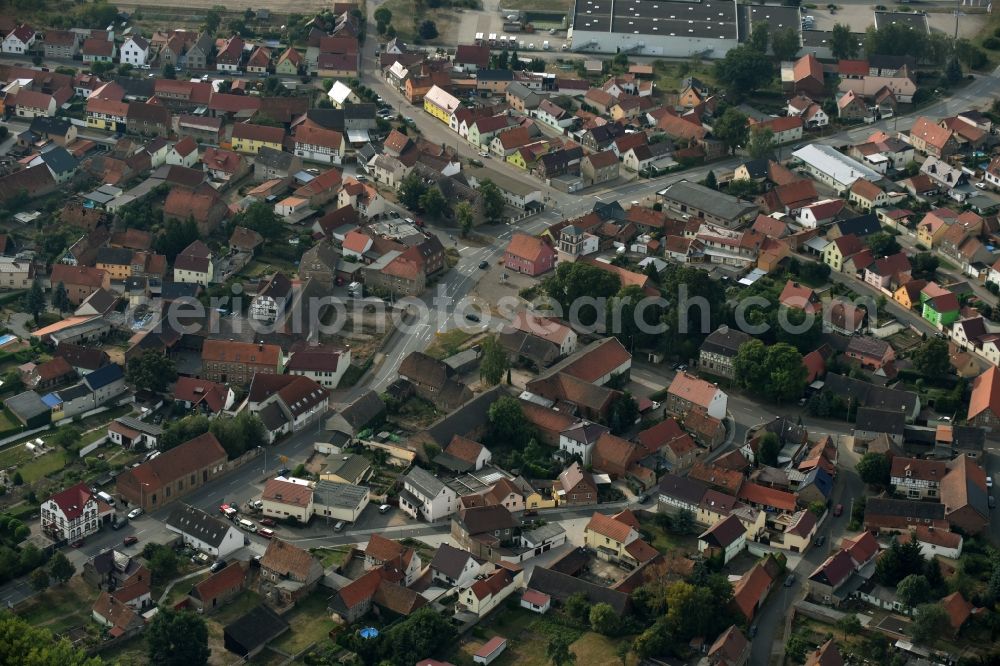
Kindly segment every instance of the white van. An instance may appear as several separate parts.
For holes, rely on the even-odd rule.
[[[115,506],[115,499],[110,495],[103,491],[97,492],[97,497],[104,501],[106,503],[111,506]]]
[[[257,526],[252,522],[248,520],[244,519],[240,519],[238,522],[239,527],[249,532],[253,533],[257,531]]]

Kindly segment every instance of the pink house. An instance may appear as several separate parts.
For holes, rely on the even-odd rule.
[[[512,238],[504,255],[503,261],[506,268],[515,271],[533,276],[539,275],[552,269],[555,261],[555,252],[552,247],[540,238],[520,233],[515,233]]]

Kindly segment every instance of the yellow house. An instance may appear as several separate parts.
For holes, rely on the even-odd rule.
[[[534,509],[553,508],[557,506],[557,498],[553,493],[553,496],[547,496],[540,493],[534,489],[531,493],[525,496],[525,509]]]
[[[803,553],[812,541],[817,529],[818,523],[815,514],[808,510],[803,510],[796,514],[788,516],[786,529],[783,534],[783,540],[780,546],[792,552]],[[772,540],[772,545],[776,545]]]
[[[506,161],[516,167],[522,170],[527,170],[528,166],[524,156],[522,153],[522,149],[520,149],[507,156]]]
[[[131,277],[133,251],[125,248],[115,248],[107,247],[99,249],[95,261],[96,268],[106,271],[112,280],[117,281],[123,281]]]
[[[935,247],[948,229],[949,225],[946,221],[933,212],[929,212],[917,226],[917,240],[919,244],[928,249]]]
[[[277,74],[281,74],[289,76],[296,76],[305,62],[304,58],[299,51],[290,47],[279,56],[275,70]]]
[[[450,124],[451,116],[460,105],[459,100],[449,93],[436,85],[434,85],[427,93],[424,98],[424,110],[445,124]]]
[[[128,103],[91,97],[88,101],[86,107],[86,123],[88,128],[110,131],[124,131],[127,121]]]
[[[860,239],[852,234],[847,236],[843,236],[832,241],[826,245],[823,251],[823,260],[831,269],[839,272],[842,271],[845,260],[863,250],[864,246]]]
[[[231,141],[233,151],[252,154],[257,154],[262,147],[266,147],[282,151],[285,134],[283,127],[274,127],[244,123],[237,123],[233,125]]]
[[[926,280],[914,280],[899,287],[893,294],[893,299],[903,307],[909,310],[915,306],[920,304],[920,296],[921,290],[926,284]]]
[[[599,558],[610,562],[623,563],[632,568],[644,563],[658,556],[659,552],[639,537],[638,529],[639,523],[632,511],[625,510],[613,516],[609,516],[595,512],[585,530],[585,542],[588,547],[593,549]]]
[[[738,518],[745,529],[747,541],[757,539],[765,530],[765,523],[766,517],[764,512],[749,506],[741,504],[734,497],[709,489],[698,508],[695,518],[696,522],[707,527],[712,527],[732,514]]]

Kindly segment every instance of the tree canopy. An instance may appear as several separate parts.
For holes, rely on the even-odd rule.
[[[891,465],[886,455],[878,452],[867,452],[863,456],[856,465],[856,469],[862,481],[870,485],[885,487],[889,486]]]
[[[498,186],[489,179],[485,179],[479,183],[478,190],[482,198],[483,212],[486,219],[493,223],[497,223],[503,219],[505,204],[502,194]]]
[[[786,402],[800,398],[806,386],[807,371],[802,362],[802,354],[791,345],[783,342],[764,347],[764,343],[755,339],[742,344],[734,361],[734,371],[737,381],[742,387],[759,392],[771,400],[777,402]]]
[[[170,383],[176,380],[177,376],[176,366],[173,360],[164,354],[157,351],[149,350],[140,355],[132,358],[126,364],[126,381],[137,389],[161,393],[165,391]]]
[[[779,61],[785,61],[792,60],[801,47],[800,39],[798,31],[793,26],[788,26],[775,32],[771,39],[771,46],[774,57]]]
[[[208,645],[208,634],[206,622],[201,616],[189,611],[178,611],[168,608],[163,608],[154,616],[146,632],[148,651],[151,663],[169,666],[200,666],[207,663],[210,652]]]
[[[935,337],[931,337],[924,341],[910,352],[910,357],[915,369],[925,376],[937,378],[948,376],[951,372],[951,366],[948,345],[945,340]]]
[[[729,91],[738,97],[755,89],[764,87],[772,80],[774,73],[774,68],[771,60],[767,55],[756,50],[747,45],[741,45],[728,51],[723,59],[716,61],[714,70],[716,78],[720,83],[728,87]],[[772,38],[772,49],[779,35],[775,34]]]
[[[856,57],[858,50],[858,44],[851,33],[850,26],[838,23],[833,26],[830,43],[832,54],[835,59],[850,59]]]
[[[773,156],[777,145],[775,141],[773,131],[768,128],[756,125],[750,131],[749,140],[747,144],[747,152],[750,157],[754,159],[769,158]]]
[[[746,143],[749,133],[747,122],[747,116],[734,107],[728,107],[712,126],[712,134],[729,149],[730,153],[735,154],[736,149]]]
[[[481,344],[480,379],[488,386],[494,386],[500,383],[510,366],[508,356],[495,335],[491,335],[484,339]]]
[[[48,629],[36,627],[19,617],[9,612],[2,612],[0,616],[0,666],[102,666],[104,662],[98,657],[88,657],[84,651],[73,647],[70,641],[65,638],[56,639]]]
[[[562,317],[569,318],[573,304],[577,302],[579,323],[585,326],[592,326],[597,322],[599,314],[603,320],[604,310],[599,312],[593,307],[580,307],[583,298],[609,298],[619,292],[621,282],[618,276],[588,263],[578,262],[564,262],[559,264],[555,272],[543,279],[541,286],[544,292],[562,308]]]

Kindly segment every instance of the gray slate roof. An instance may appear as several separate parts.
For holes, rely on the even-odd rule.
[[[216,548],[221,545],[226,535],[230,529],[236,529],[230,524],[222,521],[197,508],[182,503],[174,509],[167,520],[166,524],[185,534],[189,535]]]

